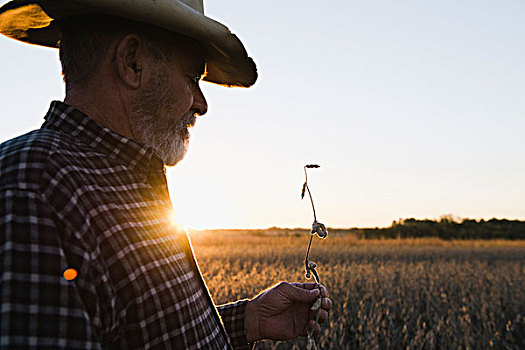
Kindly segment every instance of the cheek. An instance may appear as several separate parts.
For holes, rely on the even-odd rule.
[[[185,113],[191,108],[193,104],[194,96],[191,86],[187,84],[180,84],[174,87],[174,91],[172,91],[173,95],[173,99],[176,105],[175,108],[179,109]]]
[[[175,117],[180,117],[187,113],[191,108],[193,102],[192,95],[189,89],[182,87],[173,86],[171,87],[167,87],[166,96],[164,107]]]

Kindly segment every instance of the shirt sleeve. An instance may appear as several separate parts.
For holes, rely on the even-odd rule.
[[[0,348],[22,348],[26,349],[41,348],[63,349],[67,348],[84,349],[99,349],[101,344],[94,339],[90,320],[77,290],[75,278],[69,280],[64,277],[64,270],[80,268],[69,265],[60,243],[60,229],[54,219],[53,212],[47,202],[35,191],[19,189],[1,189],[0,194]]]
[[[245,311],[248,300],[241,300],[234,303],[225,304],[217,307],[219,313],[232,344],[235,349],[244,350],[248,350],[253,348],[253,344],[249,344],[246,337],[246,332],[244,324],[245,320]]]

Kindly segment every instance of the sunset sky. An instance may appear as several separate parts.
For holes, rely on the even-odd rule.
[[[387,226],[399,218],[438,218],[446,213],[460,217],[525,219],[525,4],[524,0],[358,1],[341,0],[329,1],[222,0],[205,2],[205,14],[226,24],[239,36],[258,65],[259,79],[251,89],[229,89],[206,83],[201,85],[209,105],[208,113],[196,122],[187,158],[174,168],[168,169],[168,182],[178,220],[188,228],[227,228],[306,227],[312,224],[311,204],[299,198],[304,179],[303,164],[316,163],[323,167],[309,171],[309,182],[320,221],[331,227],[364,227]],[[3,119],[0,135],[1,142],[39,127],[51,100],[65,98],[57,50],[24,44],[0,36],[0,101]]]

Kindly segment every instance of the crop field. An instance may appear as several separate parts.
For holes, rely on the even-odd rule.
[[[318,345],[323,349],[525,349],[525,241],[444,241],[436,239],[376,240],[359,240],[350,235],[332,236],[325,240],[314,239],[310,259],[316,262],[322,282],[328,289],[334,304],[329,321],[324,325],[322,336],[317,338]],[[213,231],[191,233],[196,255],[212,296],[217,304],[253,296],[262,290],[282,280],[305,281],[302,263],[308,241],[308,233],[274,236],[271,231]],[[257,343],[256,349],[305,349],[305,339],[282,342],[266,341]]]

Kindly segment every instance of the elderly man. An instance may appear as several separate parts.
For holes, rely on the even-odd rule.
[[[241,349],[260,339],[289,339],[304,335],[313,327],[316,334],[321,331],[309,306],[322,294],[320,322],[326,321],[331,304],[324,287],[313,284],[282,283],[251,299],[215,307],[201,276],[186,234],[169,220],[172,209],[163,168],[177,164],[185,154],[189,137],[188,128],[207,111],[207,104],[199,86],[200,78],[223,85],[249,87],[257,78],[255,65],[236,36],[225,27],[204,15],[201,0],[68,0],[14,0],[0,8],[0,33],[28,43],[59,47],[66,89],[65,102],[53,101],[41,129],[5,142],[0,148],[0,348],[120,348]]]

